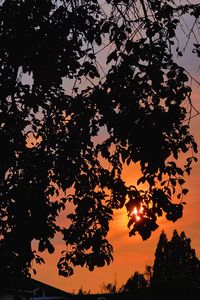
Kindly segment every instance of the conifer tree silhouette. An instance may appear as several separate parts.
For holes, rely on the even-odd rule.
[[[157,247],[155,254],[155,259],[153,267],[153,271],[152,286],[162,286],[176,288],[190,287],[191,288],[200,288],[200,262],[196,255],[195,250],[191,248],[191,241],[189,237],[188,239],[183,231],[179,236],[178,231],[174,230],[172,238],[170,241],[168,241],[164,232],[161,235]]]

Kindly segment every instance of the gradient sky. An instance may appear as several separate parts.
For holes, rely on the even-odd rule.
[[[60,256],[60,252],[65,248],[59,236],[55,239],[56,249],[55,253],[50,255],[45,252],[45,256],[46,264],[42,266],[37,266],[37,273],[33,278],[69,292],[76,291],[81,287],[85,290],[93,292],[100,292],[100,286],[104,283],[112,282],[116,279],[118,288],[136,271],[143,272],[146,264],[152,264],[154,260],[154,254],[160,233],[164,230],[170,240],[174,228],[180,232],[185,231],[186,235],[192,239],[191,245],[196,251],[198,257],[200,258],[200,241],[199,237],[200,223],[200,160],[193,165],[193,169],[191,175],[186,178],[186,183],[185,187],[190,190],[185,199],[187,203],[184,209],[183,217],[175,223],[168,221],[162,216],[159,220],[159,227],[146,242],[138,235],[129,238],[128,234],[126,210],[124,209],[116,211],[114,215],[113,220],[110,225],[109,240],[114,248],[114,261],[108,266],[101,268],[97,268],[92,272],[84,268],[79,267],[75,268],[75,274],[67,279],[58,275],[58,271],[56,265]],[[188,45],[184,59],[184,65],[191,75],[200,80],[199,66],[200,61],[194,58],[194,54],[191,54],[191,49]],[[128,184],[136,184],[138,171],[138,167],[132,166],[124,169],[124,178]],[[198,144],[200,145],[200,115],[191,120],[190,124],[192,133],[195,137]],[[200,86],[193,81],[193,89],[192,100],[195,107],[200,111]],[[181,65],[181,58],[179,61]]]
[[[95,292],[100,292],[100,286],[104,283],[112,282],[116,279],[119,288],[135,271],[139,271],[143,272],[146,264],[152,264],[154,260],[154,253],[161,231],[164,230],[170,240],[174,228],[179,231],[185,231],[186,235],[192,239],[192,246],[196,251],[198,257],[200,258],[200,242],[199,238],[200,220],[200,176],[200,161],[193,166],[192,174],[186,178],[186,188],[189,188],[189,192],[186,198],[187,203],[184,209],[183,217],[175,223],[168,221],[162,216],[159,220],[159,227],[147,241],[143,241],[139,235],[130,238],[128,235],[126,209],[119,210],[115,212],[113,220],[110,227],[109,240],[114,247],[114,261],[108,266],[101,268],[97,268],[92,272],[84,268],[79,267],[75,268],[75,274],[68,278],[58,276],[56,265],[64,246],[58,235],[55,241],[57,248],[56,252],[52,255],[45,253],[46,264],[37,268],[37,275],[33,277],[41,281],[66,291],[70,292],[74,291],[77,292],[80,287],[88,291]],[[134,167],[124,168],[124,179],[129,183],[136,184],[138,168]],[[200,145],[200,115],[191,120],[191,131]],[[200,110],[199,96],[200,94],[200,88],[194,83],[192,100],[196,108]]]

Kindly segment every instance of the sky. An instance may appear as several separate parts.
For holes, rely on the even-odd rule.
[[[167,234],[168,238],[170,238],[174,229],[178,229],[178,232],[185,231],[186,235],[192,239],[191,245],[196,251],[198,257],[200,258],[200,243],[199,239],[200,217],[200,203],[199,199],[200,191],[200,183],[199,176],[200,166],[198,162],[193,169],[192,175],[187,180],[187,186],[189,187],[190,191],[187,197],[187,204],[185,207],[183,216],[181,219],[174,223],[168,221],[163,218],[160,219],[158,228],[147,241],[143,241],[139,235],[129,238],[126,223],[126,210],[117,211],[111,224],[109,236],[109,240],[114,248],[114,261],[108,266],[102,268],[98,268],[91,272],[89,270],[79,267],[75,268],[75,274],[69,278],[65,278],[57,275],[56,262],[59,258],[59,254],[62,249],[63,245],[57,242],[57,250],[55,254],[51,255],[46,255],[46,265],[38,268],[36,279],[44,282],[69,292],[76,291],[82,286],[86,291],[91,290],[91,292],[99,292],[101,284],[116,281],[119,288],[135,271],[143,272],[146,264],[152,264],[154,259],[154,254],[160,233],[164,230]]]
[[[136,271],[143,272],[146,264],[153,264],[155,250],[160,234],[164,230],[170,240],[174,229],[177,229],[179,233],[184,230],[187,237],[191,237],[191,245],[196,251],[197,256],[200,258],[200,241],[199,237],[200,219],[200,160],[193,165],[193,169],[190,176],[186,178],[186,188],[190,189],[185,199],[187,203],[184,208],[183,217],[174,223],[169,221],[162,217],[158,221],[159,227],[151,236],[147,241],[143,241],[139,235],[129,237],[127,225],[127,215],[125,209],[117,210],[114,214],[113,220],[110,225],[110,229],[108,237],[109,242],[114,246],[114,261],[108,266],[101,268],[96,268],[92,273],[87,269],[79,267],[75,267],[75,272],[73,276],[66,278],[58,275],[58,271],[56,265],[60,256],[60,252],[65,248],[59,236],[55,239],[56,249],[54,254],[49,254],[45,251],[45,258],[46,264],[41,266],[37,267],[37,273],[34,278],[48,284],[69,292],[77,292],[81,287],[85,290],[93,293],[100,292],[102,284],[116,281],[118,287],[125,283],[132,274]],[[200,76],[199,67],[200,61],[195,61],[191,53],[191,48],[189,47],[185,50],[189,52],[184,57],[184,65],[186,65],[186,69],[200,81]],[[138,171],[137,165],[124,169],[124,179],[129,184],[136,184]],[[191,120],[191,132],[194,136],[199,146],[200,144],[200,115]],[[192,100],[196,109],[200,111],[200,87],[193,81],[193,87]],[[181,60],[178,62],[181,64]]]
[[[34,278],[48,284],[69,292],[77,292],[81,287],[85,290],[93,293],[100,292],[102,284],[116,281],[119,288],[135,271],[143,272],[146,264],[152,264],[154,260],[154,254],[160,233],[164,230],[170,240],[174,229],[177,229],[179,233],[184,230],[187,236],[191,238],[191,245],[196,251],[197,256],[200,258],[200,242],[199,238],[200,218],[200,161],[193,165],[193,169],[191,175],[186,178],[186,188],[190,189],[185,199],[187,203],[184,208],[183,217],[174,223],[167,220],[163,217],[158,220],[159,227],[146,242],[138,235],[132,237],[128,237],[127,216],[125,208],[121,210],[117,210],[114,214],[113,220],[110,225],[110,230],[108,238],[114,248],[114,261],[108,266],[101,268],[96,268],[93,272],[81,267],[76,267],[74,275],[70,277],[66,278],[58,275],[58,271],[56,265],[64,246],[59,236],[55,239],[56,250],[54,254],[49,254],[45,252],[45,258],[46,264],[41,266],[37,267],[37,273]],[[124,178],[129,185],[131,183],[136,184],[138,170],[137,165],[124,169]],[[200,143],[200,115],[191,120],[191,131],[195,137],[199,145]],[[200,110],[199,95],[200,97],[200,87],[194,83],[192,99],[196,108]],[[196,78],[200,77],[196,72]]]

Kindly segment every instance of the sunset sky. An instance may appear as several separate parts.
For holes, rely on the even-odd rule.
[[[146,264],[152,264],[154,260],[154,254],[160,233],[164,230],[170,240],[174,229],[177,229],[179,233],[184,230],[187,237],[190,237],[192,241],[191,244],[196,251],[198,257],[200,258],[200,237],[199,233],[200,227],[200,160],[193,165],[193,169],[191,175],[185,179],[186,181],[185,187],[189,189],[189,192],[185,198],[186,204],[184,208],[183,217],[174,223],[167,220],[162,216],[159,220],[159,227],[146,242],[138,235],[134,236],[130,238],[128,234],[127,221],[127,216],[125,208],[121,210],[116,211],[114,215],[113,220],[110,225],[110,230],[108,238],[109,242],[114,246],[114,261],[108,266],[101,268],[97,268],[92,272],[84,268],[79,267],[75,268],[75,272],[73,276],[66,278],[58,275],[58,271],[56,266],[60,256],[60,252],[64,249],[64,244],[59,236],[55,239],[56,251],[52,256],[45,252],[45,256],[46,264],[42,266],[37,267],[37,273],[34,278],[41,281],[66,291],[70,292],[75,291],[76,293],[81,286],[85,291],[100,292],[100,286],[104,283],[112,282],[116,279],[118,288],[136,271],[143,272]],[[184,57],[179,59],[178,63],[183,65],[190,74],[200,81],[200,69],[199,71],[200,60],[192,53],[190,44],[186,50]],[[139,167],[132,165],[130,168],[124,167],[124,180],[129,184],[136,184],[138,177]],[[200,146],[200,114],[192,119],[190,124],[192,133],[195,137],[196,141]],[[193,104],[198,111],[200,111],[200,87],[194,80],[192,86],[193,90],[192,97]],[[185,40],[180,38],[180,44],[184,45]],[[65,222],[64,216],[61,222]]]
[[[184,230],[187,236],[192,239],[192,247],[196,249],[198,257],[200,257],[200,243],[199,239],[200,217],[200,203],[199,199],[200,191],[200,184],[199,175],[200,167],[198,162],[193,170],[192,175],[188,178],[187,182],[190,192],[187,197],[187,202],[182,219],[174,223],[168,221],[161,217],[159,224],[160,226],[147,241],[143,241],[139,235],[129,238],[126,223],[126,211],[122,210],[116,212],[110,228],[109,240],[114,247],[114,261],[110,266],[96,269],[92,272],[89,271],[80,267],[77,267],[73,276],[66,278],[57,275],[56,262],[58,260],[60,251],[63,249],[63,245],[57,241],[57,250],[56,254],[50,255],[46,255],[46,265],[38,268],[38,272],[35,278],[49,284],[70,292],[74,290],[77,291],[81,286],[86,290],[91,290],[92,292],[96,292],[100,291],[100,285],[104,282],[113,282],[116,277],[119,288],[125,282],[135,270],[144,271],[145,264],[151,264],[154,259],[154,251],[161,231],[164,229],[170,239],[174,229],[177,229],[179,232]],[[132,178],[130,173],[128,178]]]
[[[1,157],[2,163],[1,204],[1,258],[0,273],[4,288],[11,286],[30,271],[34,279],[70,293],[77,293],[81,289],[92,294],[106,292],[101,289],[108,283],[116,284],[118,290],[137,271],[143,273],[147,265],[153,265],[155,252],[160,234],[164,231],[170,241],[174,230],[185,233],[191,240],[191,245],[200,261],[200,0],[175,0],[171,1],[139,0],[130,2],[126,0],[44,1],[5,1],[0,1],[1,28],[0,37],[2,42],[0,54],[0,88],[2,95],[0,111]],[[59,276],[57,265],[61,257],[60,272],[71,273],[65,261],[76,264],[101,265],[110,258],[110,248],[104,238],[113,246],[113,262],[91,272],[85,267],[74,267],[74,274],[70,277]],[[110,223],[108,236],[105,237],[113,207],[123,203],[127,204],[122,209],[114,210],[113,219]],[[155,220],[158,214],[163,214],[157,221],[159,226],[145,242],[138,232],[144,237],[156,227]],[[196,155],[196,144],[188,132],[188,128],[181,123],[186,114],[188,118],[185,122],[199,147],[199,151]],[[195,160],[195,156],[199,159],[192,164],[191,176],[185,175],[190,169],[189,160],[186,168],[186,157]],[[174,223],[166,219],[166,210],[168,218],[174,219],[181,214],[181,204],[185,204],[182,217]],[[189,153],[182,153],[174,165],[175,159],[181,149],[185,152],[190,147]],[[124,165],[121,177],[121,161],[127,162],[130,166]],[[191,105],[187,84],[192,88]],[[45,264],[37,265],[35,261],[41,262],[40,256],[45,260]],[[134,209],[141,212],[140,217],[136,218]],[[129,237],[130,229],[138,234]],[[133,221],[129,231],[127,224],[129,220]],[[171,198],[173,203],[180,204],[172,206],[170,202]],[[125,207],[129,207],[129,216]],[[141,183],[137,188],[138,178]]]
[[[119,288],[135,271],[143,272],[146,264],[152,264],[154,260],[154,254],[160,233],[164,230],[170,240],[174,228],[179,231],[185,231],[186,235],[192,239],[192,247],[196,249],[197,256],[200,258],[200,242],[199,238],[200,218],[200,168],[200,161],[193,166],[192,174],[186,180],[186,188],[189,188],[189,192],[186,198],[187,203],[184,209],[183,217],[175,223],[168,221],[163,217],[159,219],[159,227],[147,241],[142,241],[141,236],[129,237],[128,235],[126,209],[116,211],[110,227],[109,240],[114,247],[114,261],[108,266],[101,268],[97,268],[92,272],[84,268],[79,267],[75,268],[75,274],[69,278],[65,278],[57,275],[58,273],[56,266],[60,253],[64,248],[62,241],[58,236],[55,241],[57,248],[56,252],[52,256],[45,252],[46,264],[37,268],[37,274],[34,278],[41,281],[66,291],[70,292],[75,291],[76,293],[81,286],[85,291],[100,292],[100,286],[104,283],[113,282],[115,279]],[[128,184],[136,184],[138,170],[137,165],[124,169],[124,178]],[[191,131],[194,135],[199,145],[200,142],[200,115],[191,120]],[[199,101],[200,89],[194,82],[192,99],[195,106],[200,112],[200,105]],[[194,74],[196,78],[200,77],[197,71],[197,66],[191,65],[190,57],[188,55],[187,65],[187,69]]]

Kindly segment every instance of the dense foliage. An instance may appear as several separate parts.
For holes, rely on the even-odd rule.
[[[184,55],[184,50],[176,46],[180,28],[189,20],[185,34],[188,45],[191,36],[197,39],[193,47],[194,55],[200,56],[198,36],[195,32],[199,25],[200,4],[188,4],[176,5],[174,1],[146,0],[107,0],[103,2],[91,0],[5,0],[0,3],[0,136],[1,145],[0,168],[0,231],[1,235],[0,248],[1,265],[0,270],[6,279],[6,274],[28,274],[33,260],[40,263],[44,260],[32,249],[32,241],[37,239],[39,253],[47,249],[51,254],[54,250],[52,240],[58,231],[62,234],[66,247],[58,264],[60,274],[66,276],[73,274],[72,267],[78,265],[85,266],[92,270],[96,266],[100,267],[112,260],[112,247],[106,238],[114,209],[118,209],[126,206],[129,218],[130,236],[139,233],[143,239],[149,238],[152,231],[158,227],[157,218],[164,213],[168,220],[175,221],[182,216],[183,204],[183,197],[188,191],[183,187],[185,174],[190,173],[192,160],[196,160],[197,145],[189,131],[189,120],[196,113],[191,103],[191,88],[188,83],[189,79],[183,67],[177,64],[175,57]],[[127,186],[122,177],[123,165],[140,164],[142,176],[138,179],[138,185],[145,183],[145,190],[137,186]],[[62,210],[65,210],[69,223],[65,226],[59,226],[56,220]],[[189,152],[185,166],[179,166],[177,160],[182,152]],[[139,221],[132,212],[134,208],[141,212]]]

